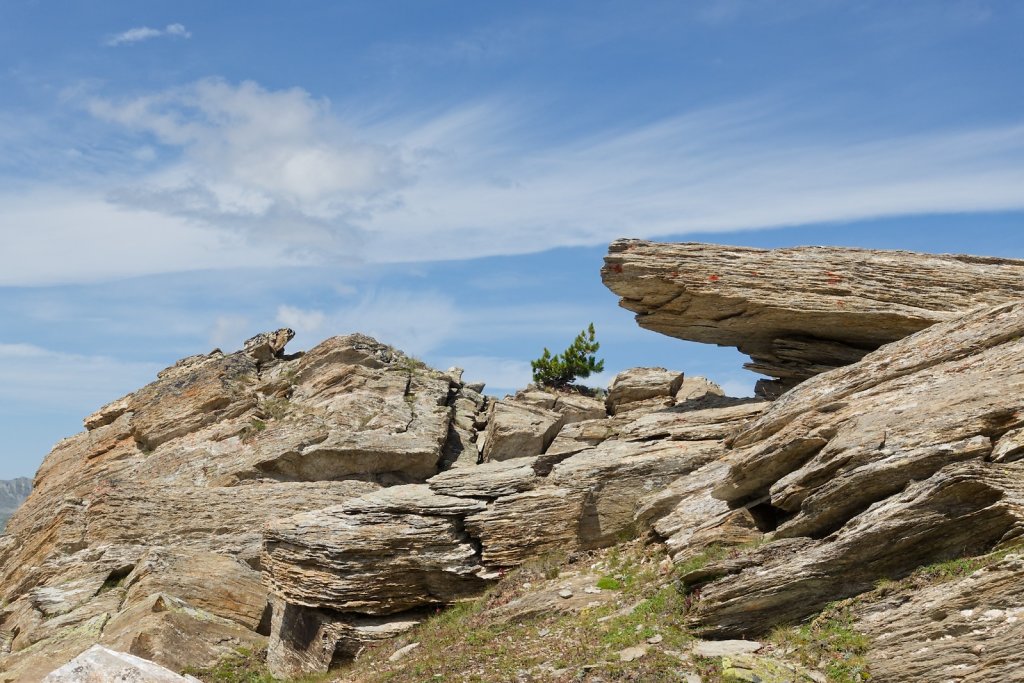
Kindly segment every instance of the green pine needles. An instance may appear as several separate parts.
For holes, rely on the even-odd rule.
[[[604,361],[596,358],[596,353],[601,345],[595,340],[595,330],[592,322],[588,328],[580,333],[569,347],[561,354],[552,355],[548,349],[544,348],[542,356],[538,359],[531,362],[534,382],[542,386],[559,389],[571,384],[578,378],[587,378],[590,374],[604,371]]]

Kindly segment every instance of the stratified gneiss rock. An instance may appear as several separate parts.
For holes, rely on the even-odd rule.
[[[821,609],[827,603],[868,590],[878,579],[903,577],[917,567],[1018,542],[1024,535],[1024,466],[1018,433],[1024,425],[1024,301],[977,310],[955,320],[939,324],[876,351],[854,365],[812,378],[782,397],[731,441],[735,449],[724,477],[713,489],[713,495],[733,507],[758,505],[773,512],[773,541],[746,557],[712,565],[682,579],[689,585],[705,583],[694,619],[710,633],[723,636],[763,633],[775,624],[797,621]]]
[[[868,652],[872,679],[892,683],[913,683],[926,680],[955,681],[959,683],[978,683],[1019,680],[1024,669],[1024,564],[1024,555],[1017,553],[956,581],[915,588],[912,593],[897,591],[878,600],[868,600],[854,605],[855,628],[870,637],[872,642]]]
[[[857,361],[868,352],[974,308],[1024,298],[1024,260],[826,247],[805,247],[769,250],[694,243],[659,243],[637,240],[618,240],[611,244],[601,275],[605,285],[621,298],[620,305],[634,312],[639,326],[685,340],[736,347],[752,359],[747,368],[778,380],[760,383],[759,393],[771,397],[816,374]]]
[[[281,518],[336,506],[385,486],[425,481],[443,466],[456,436],[475,452],[475,430],[456,423],[484,411],[484,397],[465,389],[455,373],[439,373],[368,337],[357,334],[329,339],[304,354],[285,355],[284,347],[294,333],[285,329],[252,337],[242,352],[193,355],[160,372],[156,381],[100,409],[85,420],[86,431],[59,443],[40,466],[31,495],[12,518],[0,543],[0,681],[35,681],[98,642],[174,669],[210,666],[239,647],[262,648],[272,619],[260,566],[264,527]],[[381,526],[383,543],[394,542],[396,557],[429,565],[457,566],[460,554],[469,557],[471,574],[475,550],[463,531],[444,520],[482,508],[483,502],[437,495],[428,499],[404,497],[399,486],[395,498],[415,510],[405,526]],[[391,512],[368,497],[359,511],[346,510],[343,517],[365,531]],[[381,631],[362,623],[346,632],[362,638]],[[307,536],[300,527],[278,541],[282,548]],[[417,516],[421,511],[441,509],[448,517]],[[446,555],[440,548],[449,536],[453,546]],[[297,585],[289,596],[301,602]]]
[[[534,557],[604,547],[636,532],[637,509],[662,488],[724,455],[724,436],[760,412],[767,404],[721,397],[710,383],[687,393],[682,404],[674,406],[683,374],[660,369],[626,374],[646,377],[638,383],[632,406],[643,403],[662,412],[631,411],[608,418],[601,403],[593,399],[528,391],[494,405],[486,430],[494,445],[489,462],[439,473],[422,484],[385,488],[332,507],[279,520],[267,527],[262,561],[275,603],[268,662],[277,676],[292,676],[325,669],[340,655],[354,652],[381,632],[366,632],[367,622],[392,634],[417,622],[425,611],[477,595],[504,572]],[[589,416],[601,417],[565,425],[561,431],[582,427],[594,436],[586,441],[570,436],[564,450],[550,453],[551,426]]]

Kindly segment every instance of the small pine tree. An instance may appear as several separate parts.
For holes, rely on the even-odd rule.
[[[592,322],[588,328],[580,333],[569,347],[561,354],[552,355],[548,348],[544,348],[542,356],[531,362],[534,382],[543,386],[559,389],[571,384],[578,378],[587,378],[590,374],[603,371],[605,361],[596,359],[596,353],[601,345],[595,340],[595,330]]]

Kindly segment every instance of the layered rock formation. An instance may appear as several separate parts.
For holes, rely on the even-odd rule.
[[[487,399],[454,368],[441,373],[361,334],[330,339],[304,354],[286,355],[289,329],[256,336],[238,353],[191,356],[160,373],[155,382],[85,418],[86,431],[58,444],[39,469],[33,491],[0,540],[0,681],[34,681],[98,643],[171,669],[212,666],[241,647],[268,650],[268,663],[279,676],[320,671],[409,630],[444,606],[477,596],[509,570],[538,557],[580,556],[644,533],[664,543],[680,569],[689,625],[704,638],[764,637],[776,626],[802,622],[843,598],[854,626],[870,638],[873,680],[1012,680],[1019,668],[1021,544],[1024,532],[1024,261],[836,249],[754,250],[615,242],[603,276],[646,327],[697,340],[736,345],[779,383],[761,388],[766,394],[801,382],[772,403],[727,397],[710,381],[662,368],[634,368],[615,377],[605,399],[530,389],[500,400]],[[910,581],[919,566],[990,551],[1000,552],[970,575],[888,594],[875,586],[882,580]]]
[[[776,379],[759,383],[758,394],[773,398],[811,376],[854,362],[876,348],[982,305],[1024,298],[1024,260],[824,247],[810,247],[768,250],[692,243],[670,244],[621,239],[611,244],[602,272],[603,283],[621,298],[620,305],[636,313],[639,326],[682,339],[735,347],[752,358],[747,368]]]
[[[439,373],[366,336],[331,338],[305,354],[285,355],[283,349],[293,333],[282,330],[252,338],[244,351],[193,356],[160,373],[156,382],[99,410],[85,420],[87,431],[58,443],[39,469],[31,496],[11,520],[0,542],[0,581],[4,606],[0,613],[0,680],[32,681],[98,642],[178,670],[186,666],[210,666],[239,646],[262,647],[272,622],[267,590],[260,576],[263,526],[270,520],[339,504],[387,485],[421,481],[437,473],[456,450],[457,420],[484,410],[484,398],[463,386],[456,373]],[[476,461],[474,434],[465,437]]]
[[[525,392],[501,402],[491,411],[483,454],[493,456],[484,464],[442,472],[423,484],[385,488],[339,505],[281,520],[268,526],[263,561],[276,603],[268,663],[279,676],[321,670],[386,636],[408,629],[436,607],[478,595],[507,570],[537,556],[559,555],[611,545],[636,533],[635,518],[641,503],[673,481],[718,459],[724,453],[723,437],[764,409],[761,403],[735,400],[723,408],[719,402],[701,403],[709,395],[724,402],[720,390],[706,382],[690,386],[685,399],[676,406],[674,396],[681,388],[682,374],[660,370],[630,372],[612,383],[626,385],[639,374],[648,377],[633,402],[656,399],[659,412],[568,422],[554,441],[547,435],[551,428],[594,411],[582,397]],[[570,435],[556,453],[554,446],[565,433],[590,433],[592,438],[583,442]]]
[[[794,622],[813,614],[827,603],[871,589],[878,580],[899,578],[922,565],[1020,543],[1024,534],[1024,301],[981,309],[875,351],[856,364],[813,378],[790,392],[732,439],[731,464],[712,494],[730,507],[760,505],[772,513],[774,529],[758,549],[699,568],[682,579],[692,588],[700,585],[700,600],[692,619],[708,633],[723,636],[763,633],[776,624]]]
[[[873,639],[868,655],[873,679],[893,683],[909,683],[925,680],[951,680],[963,683],[1018,680],[1024,668],[1024,650],[1019,646],[1024,640],[1024,554],[1017,553],[956,580],[891,593],[877,599],[866,600],[853,605],[855,628]]]

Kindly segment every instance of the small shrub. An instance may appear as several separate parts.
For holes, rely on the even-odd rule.
[[[290,412],[290,402],[285,398],[271,398],[263,401],[261,408],[265,415],[272,419],[278,420],[283,418]]]
[[[586,330],[582,331],[568,348],[561,354],[552,355],[548,348],[544,348],[541,358],[531,361],[534,382],[543,386],[558,389],[571,384],[578,378],[584,378],[604,370],[604,361],[596,358],[600,345],[595,338],[595,327],[592,322]]]

